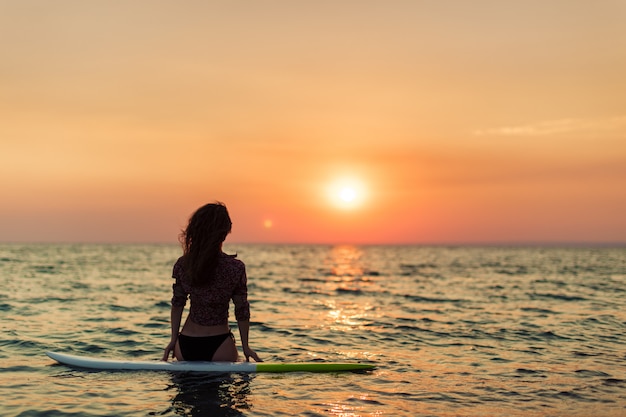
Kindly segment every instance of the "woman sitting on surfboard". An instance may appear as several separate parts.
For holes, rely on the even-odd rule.
[[[183,246],[183,256],[177,260],[173,268],[173,296],[171,302],[171,339],[164,351],[163,360],[167,361],[171,353],[179,361],[237,361],[238,355],[234,337],[228,325],[229,300],[233,300],[244,355],[248,362],[250,357],[259,362],[260,358],[248,345],[250,310],[247,298],[247,280],[244,262],[236,259],[236,255],[228,255],[222,252],[222,244],[231,230],[232,223],[226,207],[221,203],[206,205],[198,209],[192,216],[186,229],[181,235],[181,242]],[[191,302],[190,311],[182,329],[179,333],[182,315],[188,296]]]

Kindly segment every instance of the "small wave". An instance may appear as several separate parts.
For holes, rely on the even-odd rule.
[[[75,302],[79,300],[83,300],[86,298],[80,298],[72,296],[68,296],[68,298],[58,297],[37,297],[25,300],[30,304],[33,305],[48,303],[52,302],[67,303],[71,303]]]
[[[285,287],[281,291],[291,294],[315,295],[325,295],[329,296],[334,295],[326,291],[323,291],[319,289],[314,289],[314,288],[303,290]]]
[[[113,304],[109,306],[109,310],[117,312],[138,312],[142,311],[142,307],[134,306],[132,307]]]
[[[437,298],[426,297],[406,294],[404,297],[414,302],[438,303],[456,303],[463,302],[466,300],[459,299]]]
[[[399,265],[400,269],[400,275],[405,276],[419,276],[427,278],[440,278],[443,276],[438,272],[436,272],[438,267],[437,265],[430,263],[408,264],[401,264]]]
[[[593,273],[597,272],[595,266],[588,266],[575,265],[571,266],[565,266],[559,269],[557,273],[561,275],[572,275],[576,276],[580,273]]]
[[[578,351],[574,351],[573,353],[575,356],[586,357],[592,357],[599,356],[600,354],[595,352],[591,353]]]
[[[531,312],[543,314],[561,314],[552,310],[539,308],[527,307],[523,307],[519,310],[526,312]]]
[[[98,316],[96,317],[86,317],[82,319],[82,321],[87,322],[110,322],[112,319],[110,317],[106,317]]]
[[[136,324],[136,326],[143,328],[150,329],[156,329],[167,328],[169,324],[169,323],[164,320],[161,323],[153,321],[149,322]]]
[[[586,301],[587,299],[583,297],[578,296],[574,296],[562,294],[548,293],[528,293],[528,296],[532,299],[550,299],[562,301]]]
[[[605,385],[610,386],[626,386],[626,379],[608,378],[603,381],[604,386]]]
[[[599,371],[580,369],[581,370],[576,370],[575,372],[578,376],[585,377],[606,377],[610,376],[606,373]]]
[[[545,347],[533,346],[528,346],[528,348],[526,349],[522,349],[519,351],[527,354],[536,355],[542,356],[547,349]]]
[[[1,372],[34,372],[38,370],[38,367],[33,366],[21,365],[16,365],[14,366],[3,367]]]
[[[538,334],[539,337],[549,339],[553,339],[568,340],[571,338],[567,337],[558,335],[555,333],[551,331],[546,331]]]
[[[594,401],[586,397],[575,392],[570,390],[571,391],[563,391],[557,392],[551,391],[543,394],[539,394],[540,396],[549,397],[553,397],[562,399],[573,400],[583,401],[585,400]]]
[[[324,283],[328,281],[327,280],[318,278],[304,277],[298,278],[299,281],[304,282],[320,282]]]
[[[543,375],[543,371],[534,370],[525,368],[519,368],[515,370],[518,374],[529,375]]]
[[[154,304],[154,306],[158,308],[169,308],[171,307],[171,303],[168,301],[160,301]]]
[[[30,268],[33,270],[37,273],[42,274],[58,274],[61,272],[53,265],[35,265]]]
[[[433,268],[437,268],[437,265],[433,263],[420,263],[416,264],[400,263],[400,268],[405,269],[418,269]]]
[[[20,355],[29,356],[34,356],[39,355],[41,351],[46,349],[49,345],[39,342],[30,340],[16,339],[9,339],[5,340],[0,340],[0,346],[5,347],[9,350],[14,349],[14,348],[20,352]]]
[[[524,265],[517,265],[519,266],[514,266],[510,268],[502,268],[494,271],[496,272],[496,273],[504,275],[516,276],[517,275],[525,275],[529,273],[528,268]]]
[[[508,363],[513,362],[512,360],[500,357],[493,357],[495,358],[491,358],[490,361],[500,363]]]
[[[430,332],[430,331],[417,326],[405,325],[395,325],[392,327],[396,330],[405,331],[418,332],[427,331],[425,332]]]
[[[370,399],[366,397],[352,397],[347,399],[348,404],[349,403],[355,403],[371,405],[382,405],[385,404],[381,402],[373,399]]]
[[[346,293],[360,295],[364,293],[364,291],[360,289],[356,288],[350,288],[342,287],[338,287],[336,290],[337,293]]]
[[[1,259],[0,257],[0,262],[13,263],[22,263],[26,261],[20,259],[14,258],[2,257]]]
[[[125,328],[121,328],[117,327],[119,328],[113,328],[105,330],[106,335],[107,334],[112,334],[126,336],[130,336],[139,334],[138,332]]]
[[[83,354],[86,352],[92,354],[99,354],[103,353],[107,351],[107,349],[99,345],[94,344],[85,342],[78,341],[72,349],[71,349],[73,353]]]
[[[153,350],[139,349],[132,349],[124,352],[123,351],[124,355],[126,355],[130,357],[139,358],[150,358],[155,357],[155,351]]]

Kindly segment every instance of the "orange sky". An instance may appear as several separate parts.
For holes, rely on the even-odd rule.
[[[574,0],[530,1],[316,1],[218,2],[21,0],[0,2],[0,241],[175,242],[179,230],[196,206],[216,199],[227,203],[234,221],[232,242],[374,243],[626,242],[626,2]],[[330,187],[344,177],[360,183],[354,208],[346,209],[328,195]]]

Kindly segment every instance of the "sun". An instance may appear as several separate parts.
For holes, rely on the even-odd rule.
[[[335,207],[343,209],[353,209],[362,205],[366,199],[366,188],[363,182],[354,178],[341,178],[334,181],[328,186],[327,191],[328,199]]]
[[[357,193],[355,189],[350,187],[343,187],[339,192],[339,198],[345,202],[348,203],[354,201],[357,196]]]

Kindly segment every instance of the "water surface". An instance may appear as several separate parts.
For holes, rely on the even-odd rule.
[[[0,368],[0,414],[30,416],[94,415],[138,416],[155,415],[293,416],[486,416],[491,415],[626,416],[626,250],[622,248],[479,248],[475,247],[227,245],[226,252],[235,253],[247,264],[252,315],[251,346],[267,361],[364,361],[379,365],[374,372],[330,374],[172,374],[161,372],[99,372],[71,369],[54,363],[43,354],[47,350],[114,358],[158,359],[169,338],[169,301],[171,297],[171,268],[181,250],[175,245],[0,245]]]

